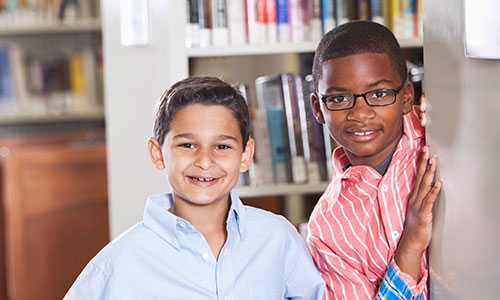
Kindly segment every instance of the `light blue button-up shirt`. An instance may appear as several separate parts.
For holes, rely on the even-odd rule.
[[[137,224],[105,247],[90,261],[66,295],[65,299],[185,299],[189,300],[206,299],[230,299],[234,300],[257,299],[322,299],[324,284],[307,251],[305,244],[292,225],[284,218],[262,210],[243,205],[239,198],[233,194],[227,221],[227,239],[221,251],[218,259],[216,259],[203,235],[187,221],[172,214],[168,210],[172,205],[172,197],[169,193],[148,198],[145,209],[143,222]]]

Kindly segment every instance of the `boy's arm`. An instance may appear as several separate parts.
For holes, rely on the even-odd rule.
[[[107,299],[104,293],[108,282],[109,277],[106,274],[106,273],[97,266],[91,263],[89,263],[78,277],[69,290],[63,299],[64,300],[84,300],[91,299],[95,300],[102,299]]]
[[[428,274],[427,268],[424,264],[425,253],[430,243],[432,232],[432,226],[433,208],[443,183],[436,177],[437,161],[435,157],[431,157],[428,146],[424,146],[419,162],[413,190],[409,198],[407,213],[404,229],[396,251],[394,259],[389,266],[384,279],[380,284],[377,299],[420,299],[426,283]]]
[[[289,243],[286,248],[285,283],[286,288],[285,295],[285,299],[304,300],[319,300],[323,299],[323,296],[325,285],[312,260],[307,250],[305,243],[303,239],[292,225],[288,224],[290,229],[289,236],[290,238]]]

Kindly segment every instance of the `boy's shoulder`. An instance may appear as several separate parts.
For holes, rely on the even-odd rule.
[[[110,242],[98,252],[96,256],[88,263],[103,270],[109,269],[118,262],[123,260],[127,260],[133,254],[138,252],[138,248],[147,247],[149,241],[153,240],[152,232],[147,229],[142,222],[136,224],[128,229]]]
[[[278,234],[298,234],[296,229],[285,217],[266,210],[246,205],[244,205],[248,221],[248,226],[249,230],[254,230],[256,231],[264,229],[267,231],[272,232]]]

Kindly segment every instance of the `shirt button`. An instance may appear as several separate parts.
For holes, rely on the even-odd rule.
[[[382,193],[383,191],[384,193],[388,191],[388,188],[386,184],[382,184],[381,189],[382,189]]]
[[[393,238],[397,238],[399,236],[399,232],[395,231],[393,231],[392,234]]]

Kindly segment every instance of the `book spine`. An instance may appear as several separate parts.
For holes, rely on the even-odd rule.
[[[188,18],[186,26],[186,47],[200,47],[200,30],[199,17],[200,15],[198,9],[199,9],[198,0],[186,0],[187,10],[187,14]]]
[[[323,33],[322,22],[321,0],[312,0],[311,3],[311,11],[310,28],[311,32],[310,36],[312,41],[319,41],[321,38]]]
[[[227,2],[228,8],[228,24],[230,36],[230,43],[234,45],[242,45],[246,43],[245,20],[245,0],[231,0]]]
[[[229,37],[227,9],[227,5],[226,0],[212,0],[211,5],[213,21],[212,32],[212,44],[215,46],[224,46],[229,44]]]
[[[290,42],[291,38],[290,26],[289,19],[289,4],[287,0],[277,0],[277,14],[278,34],[278,38],[280,42]]]
[[[209,0],[198,0],[198,7],[200,30],[200,47],[206,47],[211,45],[211,38],[212,32],[211,27],[211,10],[209,4]]]
[[[278,36],[277,17],[276,4],[276,0],[266,0],[265,12],[266,16],[265,20],[266,28],[267,41],[271,43],[275,43],[278,42]]]
[[[297,183],[302,183],[307,181],[307,177],[303,149],[303,145],[301,137],[301,129],[298,99],[297,98],[297,90],[295,84],[295,77],[290,74],[282,74],[281,79],[283,91],[283,103],[286,122],[290,160],[292,182]]]

